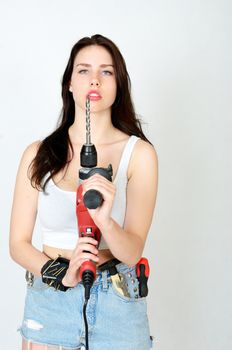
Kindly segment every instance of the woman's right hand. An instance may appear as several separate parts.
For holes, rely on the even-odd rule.
[[[62,281],[62,285],[69,287],[75,287],[81,280],[79,270],[83,262],[91,260],[97,263],[99,262],[99,257],[97,256],[99,251],[96,247],[98,243],[98,241],[90,237],[79,237],[77,245],[73,252],[70,260],[69,267]],[[88,251],[89,252],[84,252],[84,251]]]

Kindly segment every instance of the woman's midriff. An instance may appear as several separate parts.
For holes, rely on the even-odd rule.
[[[63,257],[69,260],[71,259],[72,254],[72,250],[62,249],[60,249],[44,245],[43,246],[43,251],[48,257],[52,259],[56,259],[59,256]],[[98,253],[99,261],[97,264],[97,266],[102,264],[107,261],[113,258],[115,258],[114,257],[109,249],[105,249],[103,250],[99,250],[99,255]]]

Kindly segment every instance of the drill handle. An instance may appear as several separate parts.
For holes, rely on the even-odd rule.
[[[89,189],[84,195],[83,200],[86,207],[90,209],[95,209],[101,206],[103,202],[103,198],[101,193],[98,191],[93,189]]]

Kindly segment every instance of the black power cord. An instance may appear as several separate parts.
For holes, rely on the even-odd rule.
[[[88,301],[90,297],[90,291],[95,279],[94,273],[90,270],[85,270],[82,275],[82,280],[85,290],[85,301],[83,307],[83,312],[85,328],[85,334],[86,350],[89,350],[88,330],[88,324],[86,312],[87,306]]]
[[[86,298],[84,304],[83,308],[83,312],[85,327],[85,338],[86,346],[86,350],[89,350],[88,335],[88,324],[87,320],[86,311],[88,301]]]

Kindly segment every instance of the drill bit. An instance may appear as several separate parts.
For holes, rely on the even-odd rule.
[[[91,140],[90,125],[90,100],[88,96],[87,95],[86,104],[86,144],[89,145],[91,144]]]

